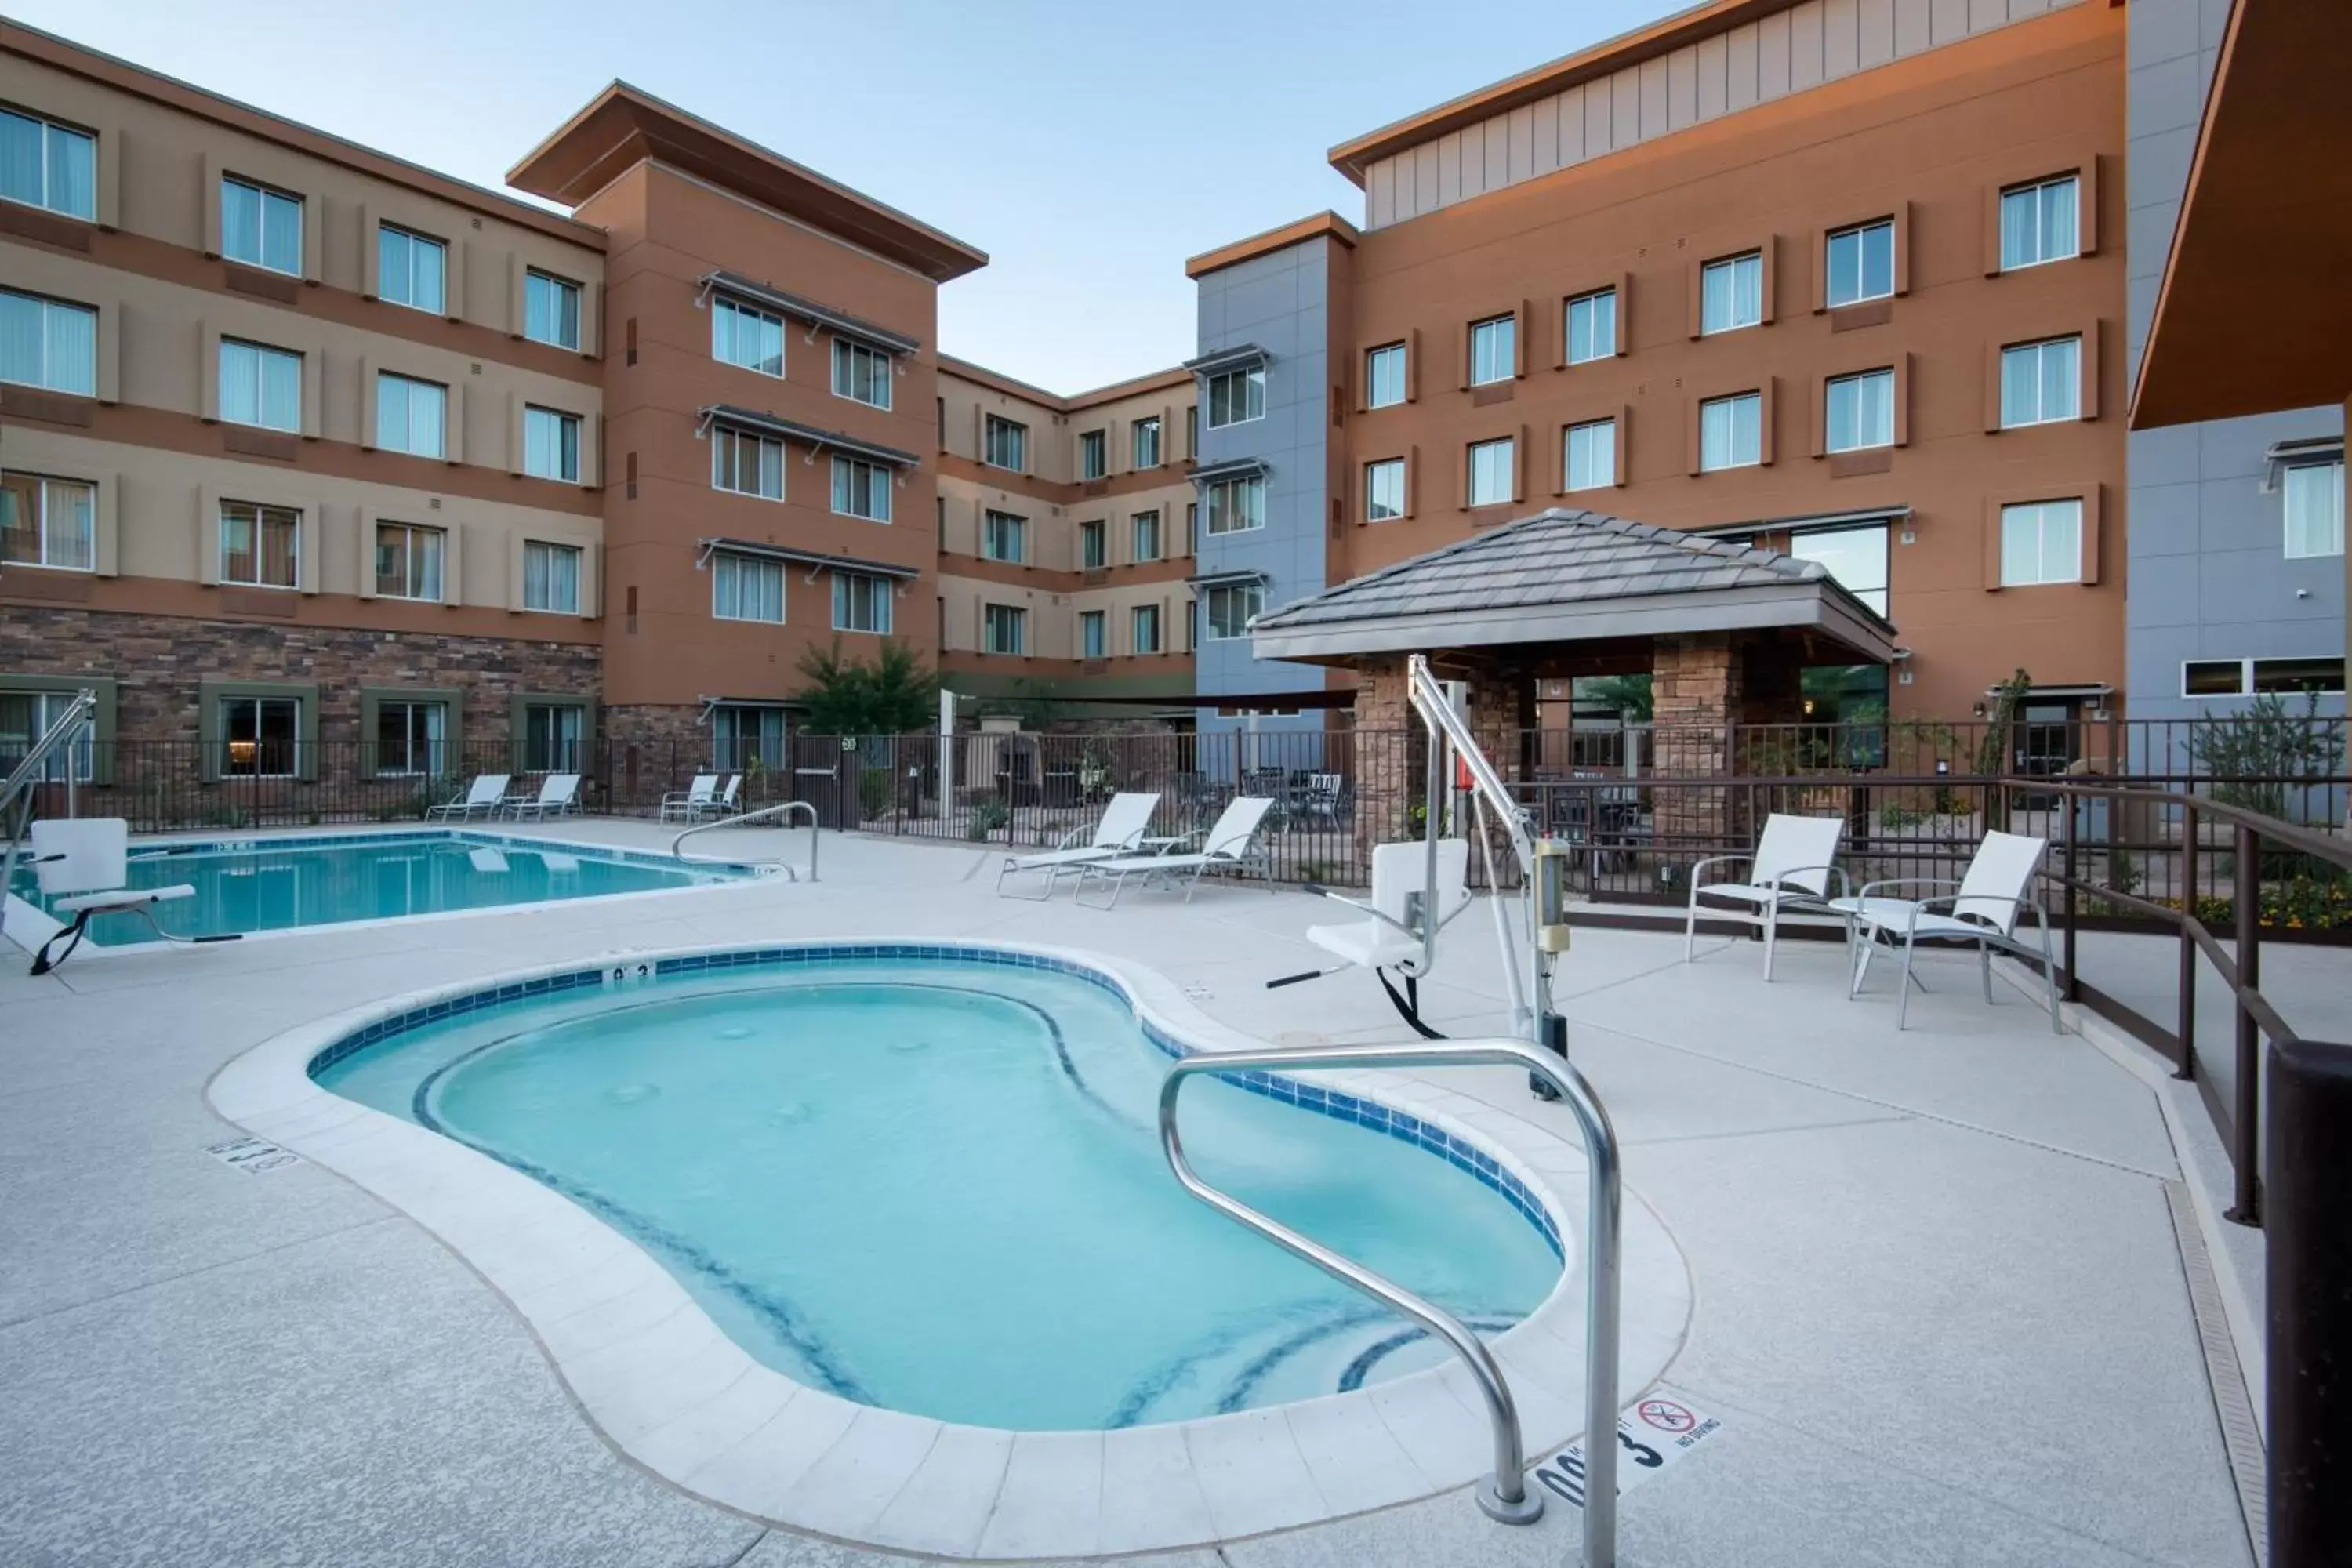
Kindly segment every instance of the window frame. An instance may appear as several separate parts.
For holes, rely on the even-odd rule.
[[[2079,421],[2082,417],[2084,336],[2079,331],[2001,344],[1998,358],[1999,428],[2003,431]],[[2034,355],[2033,384],[2037,416],[2027,419],[2013,419],[2010,393],[2011,356],[2030,353]],[[2073,352],[2073,374],[2064,378],[2070,406],[2063,414],[2043,413],[2049,384],[2045,364],[2048,351],[2069,344]]]
[[[218,502],[215,542],[215,582],[222,586],[299,593],[303,585],[303,513],[299,509],[225,498]],[[252,576],[239,577],[231,574],[227,531],[233,508],[249,510],[252,533]],[[274,522],[286,522],[288,581],[282,582],[263,581],[263,564],[267,557],[265,526]]]
[[[585,289],[582,283],[536,267],[526,267],[524,281],[523,318],[519,334],[526,340],[572,352],[580,352]],[[534,281],[547,286],[549,292],[548,312],[551,330],[559,335],[544,336],[531,331],[531,286]],[[561,334],[568,299],[571,332],[568,342]]]
[[[40,380],[28,381],[0,374],[0,384],[20,385],[67,395],[92,398],[97,395],[100,309],[23,289],[0,287],[0,298],[27,301],[39,309]],[[61,385],[56,381],[51,362],[54,347],[49,316],[55,311],[71,311],[87,318],[87,338],[89,347],[86,385]]]
[[[2315,689],[2300,686],[2262,685],[2261,665],[2336,664],[2336,685],[2316,687],[2319,695],[2337,695],[2347,691],[2346,661],[2338,656],[2323,654],[2309,656],[2256,656],[2186,659],[2181,662],[2181,698],[2190,700],[2222,700]],[[2210,670],[2229,668],[2235,672],[2236,683],[2231,690],[2197,691],[2190,688],[2190,671],[2200,668]]]
[[[897,586],[892,579],[878,574],[856,572],[835,568],[832,570],[832,630],[885,637],[893,636],[894,603]],[[861,590],[866,598],[868,609],[876,612],[871,617],[878,624],[860,626],[844,619],[845,605],[854,610]]]
[[[1264,612],[1265,584],[1256,581],[1213,584],[1201,595],[1202,608],[1200,618],[1204,641],[1243,640],[1249,637],[1249,623]],[[1237,630],[1231,616],[1236,595],[1243,610]],[[1218,608],[1221,602],[1227,607],[1224,623],[1229,629],[1220,632]]]
[[[378,370],[376,386],[376,426],[373,442],[379,449],[446,461],[450,388],[445,384],[387,370]],[[403,437],[414,437],[418,429],[414,401],[416,388],[427,389],[438,396],[440,407],[429,425],[431,450],[387,439],[386,411],[386,392],[396,384],[401,388],[400,396],[404,414]]]
[[[305,354],[247,339],[224,336],[218,342],[216,374],[217,416],[221,423],[297,435],[302,433],[305,396]],[[268,417],[268,365],[273,360],[292,362],[295,378],[290,424],[272,423]],[[253,356],[251,394],[255,417],[247,419],[232,411],[230,371],[232,351]]]
[[[389,221],[379,220],[377,237],[377,300],[439,317],[446,315],[448,294],[448,268],[449,247],[446,241]],[[385,240],[397,237],[410,247],[405,282],[414,285],[417,247],[429,247],[436,258],[436,300],[430,306],[394,295],[389,285],[391,271],[385,253]]]
[[[1079,433],[1077,442],[1078,477],[1081,482],[1098,480],[1108,476],[1108,428],[1098,428]]]
[[[1138,564],[1155,563],[1164,559],[1164,542],[1162,531],[1162,515],[1160,508],[1129,514],[1131,553],[1133,562]],[[1150,531],[1150,550],[1145,549],[1145,526],[1148,521]]]
[[[1083,571],[1101,571],[1108,568],[1108,523],[1106,519],[1089,519],[1078,523],[1079,549],[1079,569]]]
[[[1828,230],[1823,236],[1821,263],[1823,269],[1822,298],[1823,309],[1832,310],[1894,298],[1897,291],[1897,247],[1901,238],[1894,216],[1886,216]],[[1841,240],[1851,238],[1856,242],[1853,271],[1856,292],[1839,298],[1835,248]],[[1869,237],[1883,231],[1885,237],[1885,288],[1875,291],[1869,291]]]
[[[0,116],[22,120],[34,126],[40,144],[38,160],[40,191],[36,200],[0,192],[1,201],[94,224],[98,216],[99,132],[11,104],[0,104]],[[89,193],[89,209],[86,211],[60,205],[50,199],[54,167],[50,141],[56,135],[83,142]]]
[[[1502,384],[1515,379],[1517,374],[1517,312],[1504,312],[1471,321],[1467,326],[1466,384],[1472,388]],[[1482,353],[1486,363],[1486,374],[1481,374]]]
[[[448,530],[444,526],[412,523],[398,520],[377,518],[372,547],[373,597],[423,603],[446,603]],[[383,565],[386,531],[398,531],[404,537],[401,547],[404,563],[402,590],[386,590]],[[420,574],[416,568],[419,542],[428,538],[435,547],[432,552],[432,590],[431,594],[406,591]]]
[[[1763,248],[1758,247],[1703,262],[1699,271],[1699,337],[1711,337],[1762,325],[1769,313],[1764,297],[1767,280]],[[1710,325],[1710,279],[1719,274],[1728,278],[1727,309],[1734,319]],[[1741,302],[1742,268],[1752,266],[1754,272],[1754,317],[1745,320],[1737,319]]]
[[[1994,238],[1998,274],[2006,274],[2082,258],[2082,226],[2084,184],[2080,170],[2072,170],[2000,186],[1994,202],[1998,229]],[[2010,259],[2010,201],[2012,196],[2031,195],[2036,198],[2036,208],[2032,230],[2037,245],[2048,224],[2041,210],[2042,194],[2061,186],[2070,187],[2074,223],[2069,226],[2066,250],[2039,255],[2012,263]]]
[[[1364,353],[1364,407],[1368,411],[1400,405],[1408,401],[1408,344],[1402,339],[1368,348]],[[1392,395],[1381,396],[1384,382],[1392,379]],[[1385,374],[1385,363],[1393,357],[1392,378]]]
[[[1165,435],[1160,416],[1148,416],[1130,421],[1130,452],[1132,468],[1139,470],[1161,467]]]
[[[1209,410],[1204,423],[1210,430],[1227,428],[1265,418],[1267,386],[1265,364],[1261,361],[1221,370],[1205,376],[1202,395]],[[1242,411],[1234,414],[1233,386],[1238,377]],[[1225,417],[1217,416],[1221,392],[1225,406]]]
[[[1108,658],[1108,618],[1106,610],[1082,610],[1078,616],[1078,658],[1087,660],[1097,660]]]
[[[1230,476],[1212,482],[1205,487],[1206,518],[1204,525],[1208,537],[1221,537],[1263,531],[1266,522],[1266,480],[1263,472]],[[1218,527],[1219,518],[1236,515],[1236,502],[1244,521],[1239,525]]]
[[[1822,384],[1822,451],[1827,455],[1888,449],[1896,445],[1897,423],[1895,412],[1899,390],[1895,367],[1884,366],[1827,377]],[[1841,388],[1853,388],[1855,401],[1853,422],[1856,437],[1875,437],[1883,433],[1883,438],[1858,438],[1840,445],[1835,404]],[[1877,427],[1866,433],[1861,428],[1869,412],[1868,389],[1883,383],[1884,398],[1876,411],[1882,418]]]
[[[215,198],[218,204],[222,258],[236,264],[299,279],[304,275],[309,218],[306,196],[247,176],[224,172]],[[256,196],[255,255],[239,255],[233,247],[227,204],[232,186],[252,191]],[[288,203],[293,209],[295,225],[292,267],[279,267],[263,258],[268,250],[270,202]]]
[[[775,501],[785,500],[785,444],[780,437],[716,421],[711,426],[711,488],[716,491],[729,495]],[[747,489],[729,481],[741,477],[742,460],[748,442],[754,456],[754,488]],[[771,456],[772,455],[773,492],[765,488],[771,477]]]
[[[581,416],[541,405],[526,404],[523,409],[523,473],[527,477],[575,485],[583,483],[584,424]],[[571,472],[542,472],[531,466],[533,444],[531,435],[534,415],[552,421],[558,458],[569,455]]]
[[[1130,605],[1130,654],[1136,657],[1147,657],[1164,653],[1164,628],[1161,624],[1160,605],[1155,602]],[[1146,647],[1140,632],[1148,618],[1151,632],[1150,646]]]
[[[1027,657],[1027,607],[992,602],[982,602],[982,651],[988,654],[1010,657]],[[1002,647],[998,633],[1000,626],[1011,628],[1013,647]]]
[[[2088,510],[2082,497],[2055,496],[2036,500],[2001,502],[1997,514],[2000,535],[1998,542],[1999,579],[1997,585],[2001,589],[2079,585],[2083,581],[2084,532]],[[2073,508],[2074,555],[2073,575],[2011,579],[2010,526],[2012,513],[2033,512],[2037,539],[2037,563],[2047,566],[2049,508]]]
[[[892,521],[892,495],[897,477],[891,466],[835,452],[830,456],[828,502],[834,514],[887,525]],[[862,500],[873,510],[862,510],[841,505],[845,494],[854,502],[861,499],[859,479],[864,480]]]
[[[1562,362],[1569,366],[1593,363],[1616,357],[1619,347],[1619,289],[1612,284],[1570,295],[1562,303]],[[1579,308],[1583,307],[1593,324],[1586,332],[1588,352],[1580,355],[1576,352],[1576,318]],[[1597,321],[1602,300],[1606,300],[1609,333],[1607,348],[1597,347]]]
[[[1026,515],[983,508],[982,513],[980,558],[1021,565],[1026,562]],[[1014,547],[1010,555],[998,552],[996,547],[1002,540],[1009,537]]]
[[[376,777],[436,777],[448,774],[454,706],[445,698],[386,693],[371,703],[370,723],[362,740],[369,750],[365,775]],[[403,766],[387,766],[382,731],[386,716],[394,712],[404,713],[406,721],[401,743]],[[428,713],[440,714],[439,734],[425,736],[421,742],[414,731],[415,720]],[[420,743],[425,751],[424,766],[415,765]]]
[[[712,551],[709,563],[711,577],[710,616],[715,620],[779,626],[787,624],[788,576],[783,562],[768,557],[721,549]],[[773,615],[761,613],[772,600],[769,587],[772,586]]]
[[[1562,430],[1561,476],[1563,495],[1592,489],[1615,488],[1619,480],[1616,471],[1617,416],[1613,415],[1568,424]],[[1605,477],[1588,476],[1589,483],[1577,483],[1577,438],[1580,434],[1586,437],[1584,444],[1589,467],[1596,452],[1608,469]]]
[[[27,558],[15,558],[0,552],[0,571],[8,567],[95,574],[97,567],[99,493],[96,482],[13,468],[0,469],[0,493],[30,496],[30,526],[8,531],[32,534],[36,554]],[[79,514],[81,524],[78,562],[52,559],[51,492],[54,488],[82,491],[88,500]]]
[[[711,357],[713,361],[778,381],[789,378],[783,315],[719,291],[710,296],[711,331]],[[772,327],[774,341],[773,369],[770,369],[763,351],[750,360],[733,357],[748,321],[758,340],[756,350],[764,351],[769,330]]]
[[[1017,473],[1026,472],[1026,438],[1030,428],[1024,424],[993,413],[987,413],[983,416],[982,460],[984,465]],[[1015,459],[1010,463],[1000,460],[1000,454],[1008,454]]]
[[[1367,460],[1362,466],[1363,505],[1361,521],[1368,524],[1402,521],[1408,515],[1406,459],[1401,456]],[[1383,491],[1393,489],[1393,502],[1386,511],[1376,510],[1384,504]]]
[[[2279,481],[2281,498],[2283,560],[2317,560],[2341,558],[2346,552],[2346,459],[2341,456],[2333,458],[2282,464]],[[2332,489],[2333,509],[2333,547],[2296,549],[2296,520],[2294,515],[2295,475],[2332,469],[2335,481]]]
[[[220,754],[215,764],[217,778],[302,778],[308,776],[304,724],[305,707],[312,700],[303,694],[236,690],[207,693],[215,715]],[[266,749],[272,742],[263,735],[265,710],[281,706],[291,712],[291,736],[282,768],[265,769]],[[251,709],[253,739],[242,742],[232,733],[231,712],[240,707]],[[236,747],[241,743],[253,747],[250,769],[236,767]]]
[[[522,542],[522,581],[519,596],[524,613],[581,616],[583,600],[582,581],[585,567],[585,550],[582,545],[561,541],[526,539]],[[550,566],[543,577],[544,585],[551,590],[554,584],[553,565],[558,560],[570,560],[570,605],[530,603],[532,582],[531,562],[533,552],[540,552]]]
[[[1470,509],[1513,504],[1517,500],[1516,477],[1517,454],[1516,436],[1506,436],[1468,443],[1465,457],[1465,505]],[[1495,455],[1499,448],[1501,456],[1500,475],[1503,494],[1485,500],[1480,499],[1482,466],[1488,479],[1494,477]]]
[[[832,337],[831,385],[833,395],[882,411],[891,411],[893,405],[892,381],[896,371],[896,356],[892,352],[840,333]],[[866,368],[867,386],[879,389],[879,398],[859,396],[856,391],[859,359],[870,362]]]
[[[54,784],[70,780],[77,784],[106,783],[100,756],[110,762],[112,748],[113,681],[95,677],[84,682],[68,678],[0,677],[0,702],[24,701],[26,705],[26,749],[47,731],[86,686],[99,691],[99,707],[83,723],[64,757],[51,755],[40,774],[41,782]]]
[[[1760,389],[1751,389],[1698,401],[1698,472],[1705,474],[1762,466],[1765,449],[1763,394]],[[1708,410],[1721,406],[1728,409],[1733,422],[1728,439],[1734,447],[1727,461],[1708,461]],[[1741,459],[1738,454],[1738,420],[1740,405],[1753,404],[1756,416],[1755,457]]]

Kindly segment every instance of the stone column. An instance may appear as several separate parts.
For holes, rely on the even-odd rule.
[[[1656,741],[1655,774],[1670,778],[1711,778],[1727,772],[1728,727],[1741,710],[1741,653],[1727,632],[1659,637],[1653,646],[1653,705]],[[1730,826],[1727,819],[1727,792],[1718,789],[1676,788],[1659,791],[1654,798],[1654,830],[1661,842],[1696,840],[1720,844]]]
[[[1371,847],[1414,836],[1408,808],[1420,795],[1423,751],[1407,693],[1405,659],[1403,655],[1369,655],[1360,660],[1354,701],[1353,772],[1353,835],[1358,858],[1350,875],[1359,884],[1368,878]]]
[[[1506,785],[1532,779],[1530,735],[1535,723],[1535,682],[1525,671],[1507,665],[1498,668],[1481,666],[1467,679],[1470,731]],[[1517,861],[1506,831],[1489,805],[1487,818],[1495,871],[1506,887],[1517,887],[1518,879]],[[1474,882],[1483,881],[1486,855],[1474,842],[1472,848]],[[1525,801],[1537,815],[1538,834],[1541,829],[1541,813],[1537,802],[1530,796]]]

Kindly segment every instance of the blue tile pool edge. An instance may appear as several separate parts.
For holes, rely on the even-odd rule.
[[[310,1081],[355,1054],[403,1033],[470,1013],[589,988],[608,989],[646,980],[715,972],[824,963],[953,962],[1041,970],[1070,975],[1107,991],[1126,1005],[1152,1046],[1172,1058],[1202,1054],[1150,1017],[1133,992],[1115,975],[1096,966],[1047,953],[961,942],[783,943],[685,953],[634,955],[618,963],[568,968],[449,992],[398,1008],[334,1039],[310,1056],[304,1068]],[[1539,1193],[1486,1150],[1427,1119],[1376,1100],[1270,1071],[1237,1070],[1213,1075],[1246,1091],[1379,1132],[1444,1160],[1504,1198],[1540,1235],[1555,1256],[1566,1260],[1560,1225]]]

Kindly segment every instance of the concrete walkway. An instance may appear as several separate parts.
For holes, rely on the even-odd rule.
[[[418,1226],[314,1165],[248,1175],[203,1152],[235,1133],[205,1108],[204,1083],[226,1059],[284,1027],[371,997],[541,962],[639,948],[783,937],[974,935],[1084,946],[1150,963],[1186,985],[1215,1017],[1278,1043],[1394,1038],[1403,1032],[1375,987],[1350,975],[1269,993],[1265,979],[1316,965],[1298,932],[1328,909],[1297,893],[1207,889],[1190,908],[1149,893],[1109,913],[992,900],[977,850],[829,837],[821,885],[769,884],[74,963],[41,982],[0,964],[0,1563],[719,1565],[808,1568],[893,1561],[765,1527],[689,1497],[633,1468],[584,1421],[521,1321],[474,1273]],[[2204,1568],[2250,1562],[2165,1197],[2179,1172],[2151,1089],[2077,1037],[2055,1037],[2021,996],[1988,1010],[1958,960],[1895,1035],[1887,990],[1847,1005],[1833,946],[1789,943],[1769,988],[1753,946],[1717,942],[1685,967],[1678,938],[1580,931],[1559,991],[1574,1045],[1628,1143],[1628,1180],[1684,1248],[1697,1296],[1690,1339],[1665,1378],[1672,1395],[1723,1420],[1722,1433],[1624,1499],[1622,1562],[1637,1565],[2163,1563]],[[1561,1564],[1574,1560],[1576,1512],[1561,1505],[1528,1531],[1493,1526],[1463,1495],[1160,1561],[1191,1568]],[[1502,1027],[1505,988],[1483,910],[1469,915],[1426,997],[1430,1015],[1454,1033]],[[1517,1111],[1531,1103],[1508,1073],[1462,1071],[1441,1081]],[[651,845],[643,824],[564,824],[560,836]],[[770,854],[776,835],[727,835]]]

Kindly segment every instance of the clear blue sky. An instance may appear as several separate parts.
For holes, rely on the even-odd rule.
[[[1183,0],[1147,6],[1024,0],[713,0],[700,7],[603,0],[414,0],[398,6],[293,0],[8,0],[17,19],[328,131],[496,189],[511,163],[614,77],[621,77],[983,248],[992,264],[941,289],[942,348],[1060,393],[1080,390],[1180,362],[1193,352],[1193,297],[1184,257],[1327,207],[1360,219],[1361,194],[1324,162],[1330,144],[1666,14],[1684,0],[1492,0],[1476,5],[1412,0]]]

